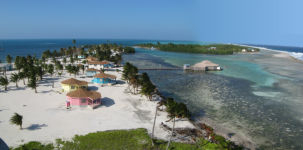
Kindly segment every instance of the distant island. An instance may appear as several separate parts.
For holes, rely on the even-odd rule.
[[[240,52],[244,53],[249,52],[257,52],[260,50],[256,48],[251,48],[249,47],[236,45],[230,44],[212,44],[208,45],[190,44],[173,44],[175,43],[162,44],[159,42],[156,43],[158,44],[148,43],[139,44],[135,45],[143,48],[156,49],[163,51],[178,52],[197,53],[205,54],[222,55],[230,55],[236,53],[240,53]]]

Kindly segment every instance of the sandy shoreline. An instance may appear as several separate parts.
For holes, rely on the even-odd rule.
[[[277,54],[273,54],[274,57],[286,58],[290,58],[298,62],[299,62],[303,63],[303,60],[297,58],[291,55],[290,52],[283,51],[279,50],[270,49],[263,47],[251,46],[247,45],[235,44],[234,45],[244,46],[253,48],[257,48],[261,50],[275,52],[279,53]]]
[[[89,83],[89,88],[96,90],[101,93],[103,105],[93,110],[89,107],[82,108],[74,106],[71,111],[65,108],[65,102],[66,98],[65,93],[60,94],[61,87],[60,82],[71,77],[67,72],[63,77],[54,76],[52,77],[47,76],[40,82],[37,88],[38,93],[36,95],[33,90],[24,86],[22,81],[18,82],[20,88],[16,88],[14,83],[10,83],[8,87],[9,91],[0,90],[0,138],[10,146],[16,146],[31,141],[40,141],[46,143],[54,142],[56,138],[61,138],[67,140],[71,139],[75,134],[82,135],[92,132],[110,130],[123,129],[146,128],[150,134],[151,132],[157,101],[150,101],[144,96],[130,94],[127,89],[128,85],[121,80],[121,72],[109,71],[110,74],[116,75],[118,80],[122,83],[112,86],[106,86],[102,87]],[[166,112],[158,111],[157,119],[155,129],[155,137],[167,140],[170,133],[160,127],[161,121],[172,127],[172,122],[165,122],[168,118]],[[19,130],[18,126],[13,125],[8,121],[15,111],[23,116],[23,130]],[[176,121],[176,128],[194,128],[193,124],[188,121]],[[85,80],[90,82],[91,78],[79,78],[79,75],[76,79]],[[51,87],[51,80],[55,80],[55,88]],[[8,72],[8,77],[12,72]]]

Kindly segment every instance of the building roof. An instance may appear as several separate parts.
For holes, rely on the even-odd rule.
[[[92,56],[88,56],[86,59],[90,61],[97,61],[98,59],[97,58]]]
[[[108,61],[89,61],[88,64],[99,64],[103,65],[106,64],[110,64],[110,62]]]
[[[61,82],[62,84],[75,85],[87,85],[88,83],[89,82],[79,80],[72,78],[65,80]]]
[[[107,74],[106,74],[102,72],[100,73],[99,73],[93,76],[96,78],[107,78],[116,79],[116,76],[115,75]]]
[[[207,60],[205,60],[192,66],[194,68],[198,68],[213,67],[218,67],[219,65]]]
[[[91,99],[97,99],[101,98],[101,94],[98,92],[85,90],[85,89],[80,88],[74,91],[72,91],[68,93],[67,92],[67,96],[77,98],[87,98],[87,97]]]
[[[89,68],[85,71],[97,71],[95,72],[99,71],[100,73],[100,70],[92,68]]]

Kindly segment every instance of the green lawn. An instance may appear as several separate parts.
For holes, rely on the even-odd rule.
[[[86,135],[80,135],[82,136],[77,135],[70,141],[62,141],[61,139],[57,139],[55,144],[47,144],[45,145],[38,142],[30,142],[20,146],[16,148],[10,148],[13,150],[51,150],[55,149],[66,150],[165,150],[168,142],[161,140],[155,140],[155,146],[152,146],[151,139],[148,134],[146,129],[138,128],[140,129],[126,130],[117,130],[100,132],[90,133]],[[223,149],[221,150],[228,149],[223,147],[224,145],[212,143],[202,139],[194,145],[192,144],[186,144],[182,143],[172,142],[170,148],[172,150],[212,150]]]

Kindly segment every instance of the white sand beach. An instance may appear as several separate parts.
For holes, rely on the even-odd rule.
[[[144,96],[130,94],[127,90],[128,85],[121,80],[121,72],[111,71],[107,71],[109,73],[117,76],[117,80],[122,82],[113,86],[108,86],[102,87],[89,83],[89,88],[100,92],[102,96],[102,105],[94,110],[89,107],[82,108],[74,106],[71,110],[66,110],[66,93],[60,93],[61,89],[60,82],[71,77],[67,72],[61,77],[53,75],[53,77],[47,76],[40,82],[37,88],[38,94],[29,88],[25,88],[22,81],[19,82],[19,88],[15,88],[15,83],[10,83],[8,87],[8,91],[0,90],[0,136],[5,143],[9,146],[16,146],[31,141],[40,141],[45,143],[54,142],[56,138],[61,138],[65,140],[71,139],[75,134],[82,135],[92,132],[109,130],[122,129],[145,128],[151,133],[157,101],[150,101]],[[172,122],[167,123],[167,113],[158,111],[158,115],[155,130],[155,137],[167,140],[170,133],[160,128],[161,122],[172,125]],[[16,112],[23,115],[23,129],[20,131],[18,126],[10,124],[10,117]],[[176,128],[186,127],[195,128],[189,121],[176,121]],[[81,72],[77,79],[90,82],[92,78],[79,78],[84,75]],[[52,89],[52,79],[55,83]],[[8,72],[8,77],[12,72]]]

